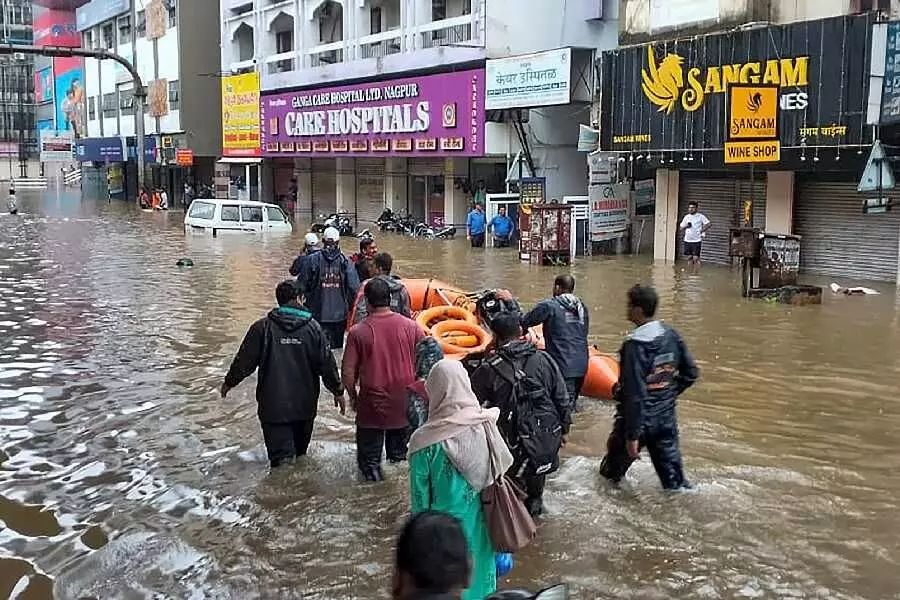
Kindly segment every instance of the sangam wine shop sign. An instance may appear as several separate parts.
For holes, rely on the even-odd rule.
[[[264,156],[481,156],[484,150],[484,70],[478,69],[419,77],[263,96],[259,106],[262,125],[262,151]]]

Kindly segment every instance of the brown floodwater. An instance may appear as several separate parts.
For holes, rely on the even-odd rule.
[[[179,212],[155,214],[53,192],[25,195],[19,217],[0,214],[0,598],[254,598],[371,599],[388,597],[393,537],[408,509],[404,468],[391,470],[384,485],[362,485],[356,481],[352,421],[337,414],[324,397],[309,457],[296,466],[268,473],[255,412],[254,381],[247,381],[222,401],[216,391],[246,328],[273,304],[273,287],[284,277],[302,236],[185,237]],[[560,471],[550,479],[538,541],[519,555],[506,585],[539,586],[568,581],[576,598],[900,598],[900,443],[900,312],[894,287],[880,287],[880,297],[826,296],[823,306],[791,307],[742,300],[734,273],[707,267],[696,277],[640,257],[579,259],[572,268],[580,294],[592,309],[592,341],[613,352],[625,331],[623,293],[635,282],[651,282],[661,294],[661,317],[681,330],[702,367],[702,379],[679,403],[685,464],[696,491],[673,495],[662,493],[648,460],[638,462],[623,489],[613,489],[596,476],[612,418],[612,406],[584,399]],[[378,245],[394,254],[399,273],[416,277],[436,276],[466,288],[509,287],[528,304],[548,293],[557,269],[522,266],[511,250],[472,251],[462,239],[450,242],[412,240],[385,234]],[[189,270],[174,266],[180,256],[195,261]]]

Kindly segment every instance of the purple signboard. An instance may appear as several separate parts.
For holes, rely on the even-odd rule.
[[[484,152],[484,69],[477,69],[450,73],[262,96],[260,107],[262,130],[261,140],[262,154],[267,157],[292,156],[481,156]]]

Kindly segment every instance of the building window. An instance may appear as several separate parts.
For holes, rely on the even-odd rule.
[[[275,36],[276,40],[276,54],[280,54],[290,52],[293,50],[293,32],[289,30],[276,32]]]
[[[382,11],[381,7],[372,7],[370,11],[370,34],[378,34],[382,32]]]
[[[447,18],[447,4],[446,0],[432,0],[432,21],[438,21],[443,20]]]
[[[131,43],[131,20],[130,16],[125,16],[118,19],[119,43],[120,45],[129,44]]]
[[[102,113],[104,118],[115,118],[118,110],[117,101],[117,95],[115,92],[109,93],[103,95],[102,106]]]
[[[171,111],[178,110],[179,106],[179,83],[178,79],[173,81],[169,81],[169,108]]]
[[[122,87],[118,89],[119,103],[119,108],[122,115],[134,115],[134,104],[133,87]]]
[[[92,121],[96,119],[96,103],[97,97],[88,97],[88,119]]]
[[[176,5],[175,0],[171,0],[167,5],[168,15],[168,24],[169,28],[176,27],[177,21],[176,9]]]
[[[137,12],[136,19],[136,34],[142,38],[146,33],[146,14],[145,10],[141,10]]]
[[[102,42],[105,49],[113,49],[115,45],[115,37],[113,25],[112,23],[107,23],[102,26],[101,31]]]
[[[84,31],[82,35],[83,39],[82,46],[87,49],[94,49],[94,31],[91,29],[87,29],[89,30]]]

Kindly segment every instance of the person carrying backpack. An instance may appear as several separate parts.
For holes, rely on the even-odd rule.
[[[546,476],[559,468],[559,450],[563,446],[571,424],[570,404],[565,382],[559,368],[550,356],[531,343],[523,340],[519,314],[509,312],[496,315],[490,323],[496,342],[495,350],[472,372],[472,388],[482,405],[500,408],[499,428],[515,459],[507,475],[523,488],[527,495],[526,506],[534,518],[543,512],[543,494]]]
[[[354,265],[341,251],[339,247],[340,236],[336,228],[330,227],[323,232],[323,249],[302,262],[300,274],[297,283],[300,293],[305,297],[305,303],[328,336],[332,349],[339,349],[344,347],[344,334],[349,313],[360,286],[360,282]]]

